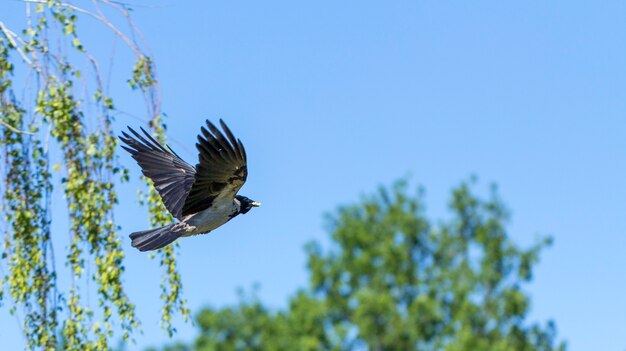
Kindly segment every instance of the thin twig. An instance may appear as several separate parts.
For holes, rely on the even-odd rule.
[[[0,21],[0,30],[4,33],[5,37],[9,40],[10,44],[15,48],[25,62],[30,66],[39,71],[37,66],[33,65],[32,61],[30,60],[17,43],[15,39],[20,40],[21,38],[11,31],[5,26],[3,22]]]
[[[109,62],[108,72],[106,84],[106,90],[104,91],[108,96],[108,94],[110,90],[110,85],[113,69],[114,61],[116,46],[116,41],[113,41],[112,44],[111,52]]]
[[[155,83],[144,91],[144,98],[148,111],[149,109],[150,118],[154,120],[160,115],[160,91],[157,77],[153,70],[154,66],[154,62],[152,62],[152,68],[150,74],[153,75]],[[125,17],[126,17],[131,28],[131,33],[136,34],[141,38],[149,56],[153,58],[154,56],[151,50],[142,34],[131,19],[129,14],[126,9],[107,0],[92,0],[93,5],[101,18],[105,18],[105,16],[98,5],[99,1],[116,9]],[[126,40],[127,45],[133,48],[138,57],[138,58],[145,57],[133,37],[132,45]],[[111,23],[105,20],[105,22]]]
[[[34,133],[26,131],[23,131],[16,128],[5,122],[1,119],[0,120],[0,124],[1,124],[11,130],[16,133],[23,134],[34,135]]]
[[[168,4],[154,5],[148,5],[135,3],[131,3],[118,1],[106,1],[115,4],[116,4],[120,6],[127,7],[138,8],[157,9],[166,8],[176,6],[172,3]]]
[[[110,28],[138,55],[143,55],[140,49],[125,35],[101,13],[97,14],[71,4],[62,2],[60,3],[54,3],[53,6],[61,7],[65,7],[97,19],[106,25]],[[44,4],[47,4],[48,2],[44,0],[21,0],[25,2]]]
[[[137,34],[141,40],[142,45],[143,45],[151,57],[154,57],[153,53],[145,38],[139,28],[135,24],[131,18],[128,9],[128,5],[119,2],[106,0],[91,0],[94,2],[94,6],[98,7],[96,1],[101,2],[108,5],[108,6],[112,7],[122,14],[126,18],[129,25],[131,29],[131,34]],[[133,41],[137,45],[136,41],[133,36]]]

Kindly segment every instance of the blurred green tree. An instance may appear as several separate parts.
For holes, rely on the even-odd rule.
[[[200,334],[189,349],[201,351],[222,350],[468,350],[565,350],[565,344],[555,341],[555,327],[552,321],[543,326],[526,322],[531,300],[521,287],[530,280],[541,249],[550,244],[550,239],[544,239],[525,251],[513,243],[506,233],[508,214],[494,187],[486,201],[471,191],[473,181],[463,183],[453,191],[449,206],[452,214],[448,220],[434,224],[425,217],[421,192],[411,193],[406,181],[401,181],[389,188],[381,188],[373,195],[365,197],[358,204],[342,207],[327,219],[333,246],[325,251],[317,242],[307,245],[310,287],[296,293],[285,311],[271,312],[256,298],[241,299],[239,305],[222,309],[205,308],[196,315]]]

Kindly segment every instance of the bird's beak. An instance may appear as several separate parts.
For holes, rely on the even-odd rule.
[[[251,204],[251,206],[256,207],[260,207],[261,205],[261,203],[259,202],[253,201]]]

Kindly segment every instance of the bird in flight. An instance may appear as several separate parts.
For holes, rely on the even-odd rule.
[[[140,166],[144,175],[151,179],[166,208],[179,221],[159,228],[131,233],[132,245],[142,251],[154,250],[164,247],[179,238],[199,234],[205,234],[219,227],[238,215],[247,213],[252,207],[257,207],[261,204],[237,193],[247,179],[247,157],[243,144],[233,134],[224,122],[220,118],[220,123],[223,133],[207,119],[206,124],[208,128],[202,127],[196,146],[199,152],[199,161],[195,168],[178,156],[168,145],[167,149],[142,128],[143,136],[128,126],[131,135],[123,131],[120,140],[126,144],[123,148],[130,153]]]

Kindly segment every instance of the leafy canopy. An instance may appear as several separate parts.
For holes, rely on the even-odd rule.
[[[545,326],[526,322],[530,301],[522,286],[532,279],[532,268],[537,262],[541,249],[551,243],[546,239],[527,249],[522,249],[513,243],[506,233],[508,214],[494,187],[486,200],[472,193],[472,182],[463,183],[453,191],[449,204],[451,218],[436,224],[426,218],[420,192],[412,193],[404,180],[389,188],[382,188],[356,204],[339,208],[327,221],[333,244],[331,248],[325,250],[317,242],[307,245],[310,286],[296,293],[285,310],[273,312],[255,298],[243,298],[239,305],[222,309],[205,308],[196,315],[200,333],[192,346],[181,344],[168,347],[172,350],[414,350],[563,350],[566,346],[555,344],[555,326],[550,322]]]

